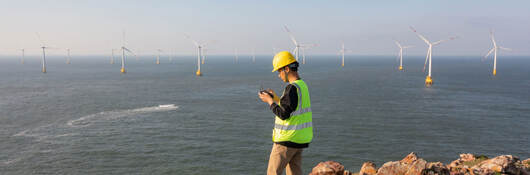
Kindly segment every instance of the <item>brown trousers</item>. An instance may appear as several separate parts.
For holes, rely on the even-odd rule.
[[[302,164],[302,153],[303,149],[299,148],[291,148],[278,144],[274,143],[271,152],[267,171],[267,175],[282,175],[286,168],[287,175],[302,175],[301,162]]]

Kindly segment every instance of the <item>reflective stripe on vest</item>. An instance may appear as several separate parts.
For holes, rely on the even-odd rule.
[[[275,124],[274,128],[276,129],[287,130],[300,130],[305,128],[312,127],[312,122],[307,122],[309,123],[305,123],[298,125],[285,125]]]
[[[299,110],[294,111],[289,115],[292,116],[299,115],[309,112],[311,112],[311,108],[310,107],[306,108],[302,108],[302,104],[303,100],[302,99],[301,88],[296,83],[292,83],[292,85],[294,85],[297,89],[297,93],[299,97],[298,100],[298,106]]]

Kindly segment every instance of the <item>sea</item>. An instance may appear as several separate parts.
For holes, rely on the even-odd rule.
[[[70,64],[65,64],[64,56],[48,56],[47,73],[41,73],[40,56],[26,56],[24,65],[20,63],[19,56],[0,56],[0,174],[12,175],[37,174],[207,174],[233,175],[265,174],[272,145],[272,132],[274,116],[268,106],[257,98],[260,88],[271,88],[280,95],[286,85],[272,70],[272,55],[258,55],[254,63],[250,56],[240,55],[238,61],[229,55],[207,56],[202,68],[202,78],[195,75],[197,61],[195,56],[176,56],[171,61],[163,56],[159,65],[155,64],[155,56],[128,57],[126,64],[127,74],[120,74],[120,61],[117,56],[115,64],[109,64],[109,56],[73,56]],[[424,56],[404,56],[404,71],[399,71],[396,56],[372,56],[348,55],[344,67],[340,66],[340,58],[335,55],[309,55],[299,69],[301,78],[308,84],[313,114],[314,137],[309,147],[303,151],[303,173],[307,174],[320,162],[331,160],[342,163],[346,170],[359,171],[364,161],[373,161],[379,168],[384,162],[400,160],[411,152],[428,161],[439,161],[446,164],[458,158],[460,153],[469,153],[491,157],[508,154],[524,159],[530,158],[530,56],[498,56],[497,76],[492,76],[493,59],[483,61],[481,56],[433,56],[432,76],[435,83],[430,87],[425,87]]]

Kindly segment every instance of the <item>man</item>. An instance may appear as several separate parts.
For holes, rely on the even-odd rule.
[[[289,83],[286,87],[281,97],[278,101],[276,95],[271,89],[263,91],[258,94],[261,100],[269,104],[272,111],[276,116],[272,139],[273,145],[270,156],[267,172],[268,175],[281,175],[286,168],[287,175],[302,175],[301,165],[303,148],[307,148],[313,137],[312,118],[310,99],[307,85],[300,77],[297,72],[299,64],[294,58],[292,54],[286,51],[282,51],[275,55],[273,59],[273,68],[272,72],[278,71],[278,77],[285,82]]]

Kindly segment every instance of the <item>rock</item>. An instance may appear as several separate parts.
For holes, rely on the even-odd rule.
[[[377,171],[377,175],[394,175],[398,174],[409,175],[420,175],[421,173],[426,167],[427,162],[425,160],[418,158],[416,154],[412,152],[403,159],[400,161],[388,162],[382,165],[382,167]]]
[[[475,160],[475,156],[473,154],[467,153],[465,154],[460,154],[460,160],[465,161],[463,162],[469,161],[473,161]]]
[[[403,174],[407,171],[407,167],[398,161],[394,161],[390,162],[387,162],[380,167],[382,168],[379,168],[376,174],[377,175],[388,175]]]
[[[447,167],[450,172],[451,175],[466,175],[471,174],[471,172],[470,167],[481,162],[482,161],[487,160],[487,156],[480,156],[478,157],[472,154],[468,153],[464,154],[460,154],[460,158],[450,163]]]
[[[529,171],[530,173],[530,158],[527,159],[523,161],[522,162],[523,166],[525,167],[526,171]]]
[[[449,175],[450,173],[449,169],[440,162],[429,162],[431,163],[427,163],[426,168],[420,173],[423,175]]]
[[[328,161],[324,162],[321,162],[316,166],[312,169],[312,172],[308,175],[344,175],[344,166],[337,162],[333,161]]]
[[[509,155],[502,155],[482,162],[470,168],[474,175],[475,174],[496,174],[494,173],[511,174],[517,175],[521,174],[526,173],[526,171],[521,161],[519,161],[519,158],[515,156]]]
[[[372,162],[367,162],[363,163],[363,164],[359,173],[359,175],[375,175],[377,172],[376,165]]]
[[[413,152],[411,152],[411,153],[401,160],[400,162],[408,164],[414,163],[413,162],[418,160],[418,159],[417,155]]]

